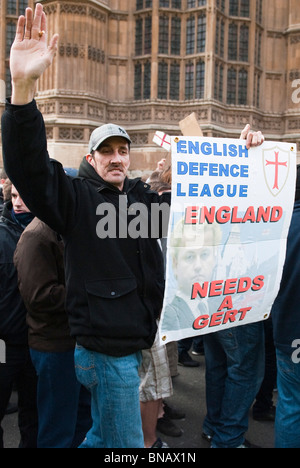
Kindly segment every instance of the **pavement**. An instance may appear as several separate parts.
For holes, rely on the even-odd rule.
[[[183,431],[182,436],[174,438],[168,437],[162,434],[158,433],[159,437],[168,444],[171,449],[184,449],[209,448],[209,444],[202,438],[202,425],[206,414],[205,393],[205,361],[203,356],[192,357],[199,362],[201,367],[195,368],[190,368],[178,366],[179,375],[173,379],[174,395],[168,401],[169,405],[174,407],[181,411],[185,412],[186,416],[184,420],[174,421]],[[252,413],[250,410],[249,417],[249,428],[246,437],[250,442],[262,448],[274,448],[274,423],[270,422],[257,422],[252,419]],[[19,434],[17,418],[17,413],[5,416],[2,425],[4,432],[4,442],[5,448],[17,448],[19,443]],[[14,392],[11,401],[17,401],[17,396]],[[274,393],[274,404],[276,404],[276,393]]]

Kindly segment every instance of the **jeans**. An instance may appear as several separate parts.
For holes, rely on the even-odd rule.
[[[77,378],[91,393],[93,427],[87,434],[85,441],[81,444],[81,448],[144,448],[144,444],[139,397],[139,386],[140,382],[138,370],[141,363],[141,352],[123,357],[113,357],[89,350],[77,344],[75,352],[75,362]]]
[[[300,448],[300,363],[294,363],[292,360],[292,356],[284,353],[277,349],[277,362],[278,374],[277,372],[278,399],[276,411],[275,432],[275,448]]]
[[[18,394],[18,422],[21,438],[19,448],[36,448],[37,444],[38,422],[38,417],[36,403],[36,396],[37,378],[36,373],[31,361],[28,345],[13,345],[7,344],[6,349],[6,364],[0,364],[0,448],[3,448],[3,430],[1,427],[1,423],[5,415],[6,409],[11,396],[14,384],[16,385]]]
[[[236,448],[244,443],[244,435],[248,428],[248,413],[263,380],[264,374],[264,335],[263,322],[245,325],[214,333],[204,336],[204,343],[206,363],[206,388],[207,414],[202,430],[208,435],[212,436],[212,448]]]
[[[63,352],[42,352],[31,349],[30,351],[33,363],[38,375],[38,385],[37,396],[39,420],[38,443],[38,448],[77,448],[84,439],[86,434],[92,425],[91,414],[90,396],[86,389],[82,387],[76,378],[74,362],[74,350]]]

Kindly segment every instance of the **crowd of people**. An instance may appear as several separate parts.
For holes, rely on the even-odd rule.
[[[130,137],[124,128],[112,123],[99,127],[91,134],[87,156],[83,158],[77,177],[68,176],[60,163],[49,159],[44,122],[34,99],[36,81],[51,64],[57,49],[58,35],[54,35],[47,48],[47,24],[42,5],[37,3],[34,15],[30,8],[19,19],[11,54],[12,98],[7,100],[2,120],[3,157],[7,175],[2,173],[4,202],[0,225],[0,339],[6,343],[6,364],[0,364],[0,447],[4,445],[1,426],[14,384],[18,392],[20,447],[59,448],[165,448],[165,444],[157,435],[157,429],[179,432],[171,419],[178,417],[178,411],[168,406],[167,398],[173,394],[172,377],[180,348],[179,362],[184,365],[194,365],[188,351],[193,344],[189,339],[162,347],[157,340],[157,326],[163,302],[165,269],[164,258],[165,244],[159,231],[156,236],[140,237],[124,235],[124,204],[127,224],[131,220],[130,205],[141,203],[150,211],[152,204],[170,203],[170,170],[160,167],[148,182],[127,177],[130,164]],[[251,324],[203,336],[206,367],[207,415],[201,430],[212,448],[253,448],[246,439],[249,409],[255,401],[256,419],[276,418],[276,447],[300,447],[300,376],[297,349],[300,338],[298,295],[299,192],[300,182],[298,177],[294,212],[288,240],[287,255],[280,292],[274,304],[270,322]],[[113,205],[116,216],[115,235],[99,238],[96,227],[100,216],[104,226],[107,213]],[[261,132],[251,132],[248,125],[241,134],[248,148],[263,143]],[[272,401],[274,381],[275,349],[277,353],[278,375],[278,405],[276,413]]]

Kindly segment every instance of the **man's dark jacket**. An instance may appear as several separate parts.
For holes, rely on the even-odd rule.
[[[13,262],[13,258],[16,247],[23,230],[11,217],[11,212],[12,206],[10,202],[4,205],[2,216],[0,218],[0,339],[11,345],[23,345],[28,343],[28,329],[26,323],[26,309],[18,289],[18,281],[17,272]]]
[[[78,343],[91,350],[115,356],[124,356],[152,346],[157,328],[156,321],[161,311],[164,286],[164,275],[162,254],[156,238],[99,238],[96,229],[101,216],[96,213],[103,203],[113,204],[118,215],[117,226],[119,225],[119,196],[124,197],[129,206],[138,201],[146,205],[150,214],[151,203],[161,203],[170,197],[160,197],[139,179],[132,180],[126,179],[122,192],[99,177],[93,168],[85,161],[81,164],[80,177],[73,179],[65,175],[62,164],[49,160],[43,119],[34,102],[24,106],[14,106],[7,102],[5,113],[2,117],[2,135],[4,162],[8,176],[16,187],[31,212],[63,236],[65,247],[65,268],[67,291],[66,308],[70,318],[71,335],[76,337]],[[129,215],[126,223],[132,221]]]
[[[300,299],[300,232],[300,199],[295,202],[294,209],[287,242],[287,251],[280,290],[272,308],[271,316],[273,320],[274,336],[275,347],[286,354],[291,355],[295,349],[292,345],[295,340],[300,340],[300,309],[299,305]]]

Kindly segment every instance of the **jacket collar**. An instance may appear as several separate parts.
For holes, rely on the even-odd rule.
[[[12,217],[11,213],[12,207],[12,203],[10,202],[6,202],[3,207],[3,211],[1,215],[1,221],[5,222],[8,225],[13,225],[15,229],[20,230],[18,231],[23,232],[23,230],[21,226],[16,223]]]

